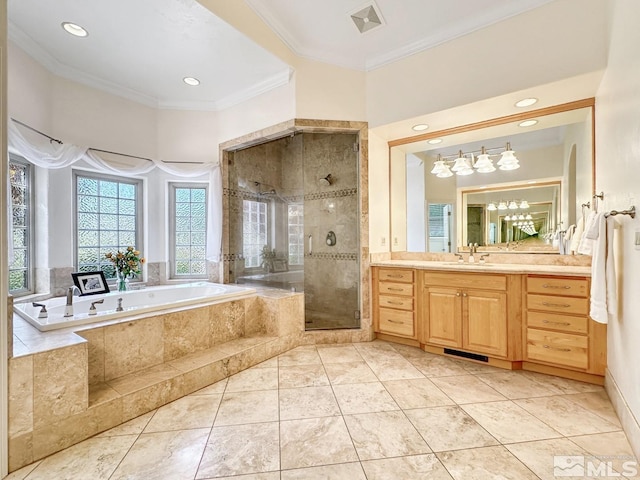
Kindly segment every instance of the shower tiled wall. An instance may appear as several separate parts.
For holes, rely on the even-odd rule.
[[[358,308],[358,289],[359,277],[358,254],[358,153],[354,146],[357,142],[357,135],[336,133],[330,134],[304,134],[304,167],[305,257],[305,313],[308,328],[344,327],[359,326],[355,313]],[[335,245],[330,246],[327,242],[330,232],[335,233]],[[320,180],[331,174],[331,185]],[[311,235],[313,248],[309,253],[309,235]]]
[[[242,204],[244,199],[259,200],[271,199],[269,210],[274,218],[268,247],[275,248],[279,255],[287,257],[288,247],[286,203],[302,203],[304,207],[304,286],[308,328],[357,327],[356,313],[359,307],[358,287],[360,279],[358,234],[360,225],[358,187],[358,150],[353,146],[358,144],[358,135],[353,133],[301,133],[231,153],[228,157],[228,181],[225,192],[229,206],[228,229],[228,252],[224,259],[228,267],[230,281],[255,272],[245,271],[242,255]],[[329,232],[334,232],[336,244],[330,247],[326,241]],[[330,174],[332,183],[318,181]],[[275,189],[275,194],[265,196],[259,193]],[[309,235],[313,238],[313,251],[309,251]]]

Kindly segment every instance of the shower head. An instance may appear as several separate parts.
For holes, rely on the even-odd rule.
[[[323,177],[318,180],[318,183],[323,186],[330,186],[333,182],[333,178],[331,174],[329,173],[327,176]]]

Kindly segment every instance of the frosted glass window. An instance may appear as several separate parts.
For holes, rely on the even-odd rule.
[[[243,253],[245,264],[245,268],[259,268],[262,264],[262,259],[261,255],[263,247],[267,244],[267,203],[248,200],[243,200]]]
[[[172,278],[206,278],[206,242],[207,188],[201,184],[179,184],[171,183],[170,189],[172,225],[171,238],[171,252]]]
[[[10,155],[9,168],[12,212],[13,238],[13,257],[9,259],[9,290],[15,296],[33,293],[33,273],[32,256],[33,247],[32,243],[33,233],[32,224],[31,189],[32,181],[31,177],[32,166],[20,157]]]
[[[304,265],[304,227],[303,204],[290,204],[288,207],[288,265]]]
[[[140,216],[141,181],[111,176],[90,174],[83,172],[75,172],[76,210],[76,260],[77,270],[82,272],[103,270],[107,279],[116,278],[113,263],[105,258],[106,253],[125,250],[130,245],[141,251]]]

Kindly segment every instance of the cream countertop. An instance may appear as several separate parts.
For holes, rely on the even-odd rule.
[[[497,273],[522,274],[561,275],[570,276],[583,276],[590,277],[591,273],[591,267],[585,266],[552,265],[532,264],[483,263],[460,263],[453,261],[398,260],[374,261],[370,266],[387,267],[398,267],[413,268],[427,270],[434,270],[460,272],[474,272]]]

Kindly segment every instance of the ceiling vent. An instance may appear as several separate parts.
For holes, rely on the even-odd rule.
[[[358,29],[361,33],[365,33],[384,24],[384,20],[379,12],[379,8],[374,4],[371,4],[351,14],[351,18]]]

